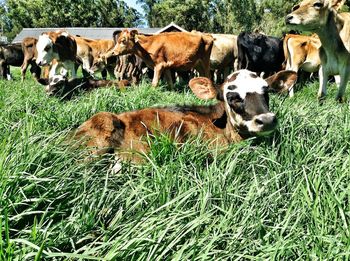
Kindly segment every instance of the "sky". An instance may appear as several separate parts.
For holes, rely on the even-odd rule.
[[[135,8],[136,10],[142,14],[144,14],[143,9],[142,11],[141,5],[136,3],[137,0],[124,0],[129,6]]]

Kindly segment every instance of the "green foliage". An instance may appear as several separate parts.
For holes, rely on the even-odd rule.
[[[251,31],[258,30],[271,35],[281,35],[282,32],[287,30],[284,25],[284,17],[292,7],[298,0],[289,1],[287,2],[280,0],[263,0],[259,1],[255,0],[216,0],[212,1],[194,0],[179,1],[169,0],[158,1],[156,0],[138,0],[142,5],[144,9],[148,23],[152,27],[160,27],[168,24],[172,21],[189,30],[194,30],[218,33],[238,33],[242,31]]]
[[[273,137],[259,141],[253,139],[232,145],[227,151],[221,154],[196,138],[182,144],[175,144],[165,135],[150,137],[152,148],[142,165],[124,163],[121,173],[113,174],[109,171],[114,158],[109,156],[86,162],[84,151],[76,150],[67,144],[66,137],[68,133],[98,111],[122,112],[146,107],[179,104],[207,104],[197,99],[188,89],[176,92],[167,91],[165,87],[153,88],[146,82],[121,92],[112,88],[96,90],[76,96],[70,102],[46,97],[42,87],[30,79],[21,84],[18,69],[14,81],[0,81],[0,260],[37,260],[41,259],[72,260],[225,260],[239,259],[260,260],[346,260],[350,251],[349,232],[350,210],[349,200],[350,162],[350,110],[347,104],[339,104],[334,101],[336,87],[331,84],[329,96],[321,107],[316,100],[317,82],[300,86],[294,98],[271,96],[271,108],[279,118],[279,130]]]
[[[35,27],[132,27],[140,24],[140,15],[135,9],[128,7],[124,1],[118,0],[108,1],[110,0],[78,0],[74,1],[68,0],[35,0],[31,1],[21,0],[6,0],[5,5],[6,11],[2,18],[3,23],[6,24],[6,30],[11,39],[24,27],[30,28]]]

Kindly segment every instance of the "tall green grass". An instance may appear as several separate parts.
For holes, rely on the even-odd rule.
[[[283,101],[283,97],[273,96],[271,105],[279,120],[279,128],[273,137],[261,141],[249,140],[233,145],[224,154],[219,154],[197,138],[183,144],[175,144],[165,135],[155,136],[150,153],[145,156],[145,164],[137,165],[125,163],[120,173],[112,174],[109,167],[113,160],[109,155],[92,162],[84,162],[84,151],[74,150],[64,142],[68,132],[99,111],[122,112],[146,107],[179,104],[206,104],[199,100],[186,88],[173,92],[167,91],[165,87],[153,88],[146,82],[122,92],[112,88],[83,93],[68,101],[46,97],[42,87],[31,80],[17,81],[0,81],[0,260],[228,260],[255,260],[274,259],[281,260],[348,259],[350,252],[350,209],[349,205],[350,191],[350,120],[349,105],[334,102],[335,86],[331,86],[327,101],[320,107],[316,99],[317,83],[309,84],[300,89],[294,98]]]

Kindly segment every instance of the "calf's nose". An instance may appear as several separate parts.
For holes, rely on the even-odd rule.
[[[293,15],[290,14],[286,16],[285,19],[285,23],[288,24],[293,20]]]
[[[265,130],[271,130],[275,128],[277,124],[277,118],[275,114],[271,113],[265,113],[267,114],[262,114],[258,116],[254,119],[255,124]]]

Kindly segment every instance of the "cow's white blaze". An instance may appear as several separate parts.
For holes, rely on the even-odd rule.
[[[53,45],[52,41],[49,36],[50,35],[42,34],[44,35],[40,35],[36,46],[37,50],[38,56],[36,60],[37,64],[45,65],[51,62],[53,58],[52,53],[52,45]]]
[[[268,85],[268,83],[264,80],[256,75],[255,73],[248,70],[239,70],[228,76],[228,79],[232,77],[234,73],[238,75],[237,76],[235,80],[231,81],[227,81],[224,85],[224,96],[226,100],[226,97],[228,92],[235,92],[239,94],[242,99],[245,99],[247,93],[254,93],[263,94],[265,93],[265,89]],[[236,87],[234,90],[230,90],[229,87],[234,85]]]

